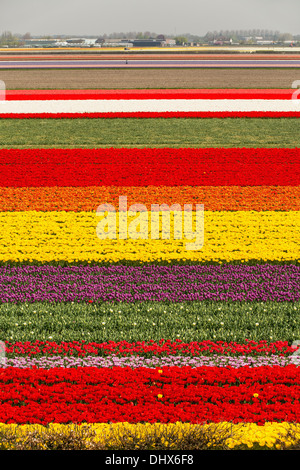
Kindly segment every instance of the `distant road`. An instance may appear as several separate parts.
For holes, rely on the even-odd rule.
[[[212,59],[200,60],[199,59],[189,60],[185,59],[171,60],[162,59],[158,60],[137,60],[133,59],[105,60],[101,59],[93,60],[66,60],[65,58],[62,60],[16,60],[0,60],[0,69],[8,69],[17,68],[21,69],[48,68],[153,68],[157,67],[162,68],[180,68],[184,67],[201,68],[266,68],[270,67],[277,68],[296,68],[300,67],[300,59],[236,59],[234,60],[230,59],[210,60]]]

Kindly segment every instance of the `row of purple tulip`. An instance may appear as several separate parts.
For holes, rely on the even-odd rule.
[[[0,266],[0,302],[30,302],[47,301],[51,302],[90,301],[119,301],[126,302],[149,301],[166,301],[177,302],[198,300],[227,301],[300,301],[300,266],[296,264],[276,265],[267,264],[257,265],[181,265],[159,266],[154,265],[134,266],[51,266],[47,265],[39,266]]]

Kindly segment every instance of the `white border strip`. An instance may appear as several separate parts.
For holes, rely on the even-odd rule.
[[[237,99],[229,100],[224,99],[220,100],[197,99],[195,100],[166,99],[160,100],[151,99],[147,100],[43,100],[13,101],[0,101],[0,113],[98,113],[121,112],[217,112],[291,112],[300,110],[300,100],[241,100]]]

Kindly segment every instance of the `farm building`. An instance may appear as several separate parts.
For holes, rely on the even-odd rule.
[[[161,47],[165,41],[160,39],[133,39],[129,40],[125,39],[120,42],[125,43],[131,43],[133,47]]]

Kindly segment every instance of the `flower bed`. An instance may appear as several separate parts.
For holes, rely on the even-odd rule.
[[[295,89],[217,89],[210,90],[196,89],[135,89],[93,90],[86,90],[82,89],[72,90],[62,89],[64,90],[6,90],[6,100],[10,101],[21,100],[80,100],[99,99],[103,100],[116,99],[125,99],[129,100],[136,99],[207,99],[251,99],[273,99],[280,100],[278,99],[290,100],[295,92]]]
[[[125,148],[119,149],[0,149],[0,187],[16,187],[71,186],[75,187],[98,186],[169,186],[279,186],[299,186],[300,176],[300,149],[259,148],[255,149],[216,148],[196,149],[191,148],[177,149],[172,148],[152,149]]]
[[[0,113],[0,119],[86,119],[115,119],[138,118],[142,119],[175,118],[195,119],[216,118],[289,118],[298,118],[300,115],[300,111],[227,111],[189,112],[181,111],[167,112],[169,111],[155,112],[139,111],[137,112],[88,112],[71,113],[65,112],[58,113],[54,112],[40,113],[10,113]]]
[[[99,422],[132,422],[166,423],[179,421],[194,423],[229,421],[234,423],[243,422],[254,422],[261,425],[267,422],[300,422],[299,398],[300,386],[297,366],[293,365],[271,367],[263,366],[254,368],[204,367],[197,368],[172,366],[154,370],[142,367],[135,369],[120,367],[106,368],[80,367],[76,368],[26,369],[6,368],[0,372],[1,389],[0,394],[2,405],[0,411],[0,422],[32,423],[45,424],[52,422],[64,423]]]
[[[153,201],[162,201],[170,206],[178,203],[182,207],[186,204],[193,204],[194,208],[197,203],[204,203],[205,210],[212,211],[280,211],[300,211],[300,186],[294,186],[157,186],[138,187],[130,186],[123,186],[122,191],[127,197],[128,207],[138,201],[150,211]],[[68,187],[54,186],[48,187],[0,187],[0,212],[12,211],[31,211],[94,212],[100,201],[109,201],[115,208],[119,206],[120,186],[88,186]]]
[[[239,265],[213,266],[209,265],[135,266],[120,265],[116,266],[56,266],[6,266],[0,267],[0,302],[92,302],[124,302],[163,301],[178,302],[211,300],[216,301],[291,301],[295,302],[300,301],[299,283],[300,275],[300,266],[295,264],[283,265],[271,265],[267,263],[262,265]]]
[[[140,341],[132,343],[125,341],[116,342],[112,341],[101,343],[94,342],[90,343],[75,341],[58,343],[51,341],[42,341],[38,340],[34,342],[29,341],[12,343],[6,342],[6,351],[8,358],[17,358],[29,356],[27,358],[46,356],[47,358],[59,355],[66,357],[84,358],[88,356],[98,357],[107,357],[111,356],[118,357],[150,357],[152,360],[158,357],[168,357],[178,356],[182,357],[195,358],[214,355],[221,356],[254,357],[254,356],[286,358],[288,359],[296,349],[292,348],[287,341],[278,341],[269,343],[264,340],[258,342],[249,340],[240,344],[235,342],[215,341],[196,341],[189,343],[185,343],[178,339],[174,341],[164,340],[157,342],[152,340],[148,341]]]
[[[0,360],[0,432],[16,429],[19,437],[37,424],[41,433],[58,429],[61,436],[78,423],[93,425],[102,443],[104,426],[128,426],[133,433],[141,425],[141,445],[150,445],[149,426],[173,426],[178,434],[184,427],[207,423],[243,427],[244,433],[227,436],[227,447],[260,445],[272,448],[290,424],[296,425],[300,419],[299,356],[294,355],[293,341],[299,339],[299,202],[300,156],[298,147],[289,148],[282,127],[283,146],[265,141],[274,148],[255,147],[258,136],[254,135],[249,148],[216,148],[212,145],[204,148],[138,148],[129,141],[128,148],[89,148],[82,135],[76,148],[24,148],[0,148],[0,219],[2,227],[0,250],[0,339],[5,342],[5,361]],[[112,127],[127,118],[183,118],[177,126],[188,120],[236,118],[235,125],[246,119],[250,124],[252,118],[284,119],[299,117],[298,105],[292,99],[292,90],[249,91],[226,90],[220,97],[220,90],[144,91],[23,91],[8,92],[0,113],[9,134],[10,120],[52,118],[52,133],[72,119],[91,118],[100,121],[75,121],[79,125],[98,125],[108,118]],[[119,196],[128,196],[128,204],[143,203],[149,211],[151,204],[204,204],[205,242],[201,251],[186,251],[183,241],[175,239],[101,240],[96,236],[98,204],[113,203],[118,211]],[[26,126],[39,126],[39,121],[30,121]],[[176,433],[177,443],[186,441]],[[289,121],[297,129],[296,119]]]

